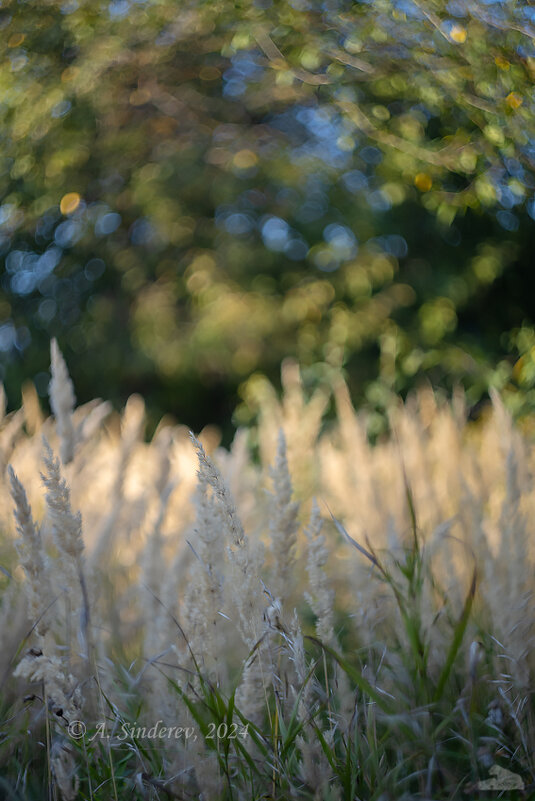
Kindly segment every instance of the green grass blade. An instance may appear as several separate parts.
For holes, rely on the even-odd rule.
[[[471,583],[460,618],[455,628],[444,666],[440,675],[433,697],[433,701],[437,702],[441,699],[456,657],[463,640],[473,604],[477,583],[477,571],[474,567]]]
[[[307,634],[305,638],[313,642],[318,645],[335,660],[348,676],[352,679],[362,692],[368,695],[384,712],[389,713],[392,711],[390,705],[369,683],[358,670],[353,667],[330,647],[326,645],[316,638]]]

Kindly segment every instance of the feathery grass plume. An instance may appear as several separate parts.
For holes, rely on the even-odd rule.
[[[244,718],[260,728],[262,726],[268,701],[270,678],[270,673],[266,656],[266,644],[262,642],[258,644],[254,655],[246,660],[244,664],[240,681],[235,694],[236,704]]]
[[[46,473],[41,475],[46,491],[46,502],[53,526],[55,541],[59,551],[78,567],[84,548],[82,533],[82,522],[80,513],[73,513],[70,501],[70,491],[65,480],[61,474],[59,459],[55,458],[52,449],[47,440],[43,437],[43,457]]]
[[[143,399],[135,394],[129,397],[124,409],[121,420],[121,433],[114,478],[108,496],[108,514],[104,516],[97,535],[97,544],[92,555],[92,562],[97,565],[103,563],[109,556],[109,550],[117,531],[123,528],[121,518],[129,506],[125,503],[125,484],[135,448],[141,437],[143,432],[145,416],[145,407]],[[145,506],[144,502],[139,505]]]
[[[193,767],[196,781],[200,793],[198,797],[204,801],[220,801],[223,789],[223,782],[220,772],[217,754],[213,750],[209,750],[207,746],[202,739],[199,739],[189,746],[187,753],[188,760],[190,760]]]
[[[199,473],[206,485],[211,487],[221,506],[222,521],[227,534],[227,554],[235,573],[230,584],[233,602],[239,612],[239,628],[243,639],[248,648],[252,648],[258,639],[261,628],[261,620],[259,603],[260,587],[259,573],[262,559],[262,553],[260,544],[253,550],[244,531],[233,500],[219,472],[211,460],[206,454],[201,443],[191,434],[191,439],[198,453]]]
[[[55,338],[51,342],[51,380],[49,386],[49,394],[50,404],[57,423],[57,428],[60,439],[60,456],[63,464],[67,464],[72,461],[74,454],[76,437],[72,420],[72,415],[75,404],[75,397],[73,385],[68,372],[66,364]]]
[[[67,742],[59,740],[53,743],[51,751],[50,759],[52,774],[59,790],[63,801],[75,801],[79,796],[80,781],[77,770],[77,766],[74,757],[72,748]]]
[[[289,648],[297,679],[297,684],[293,689],[296,696],[301,693],[297,706],[297,718],[302,727],[302,733],[295,739],[301,755],[300,776],[314,794],[315,801],[322,801],[328,792],[329,778],[331,772],[329,764],[315,729],[316,724],[315,719],[318,703],[318,698],[314,688],[314,679],[309,675],[311,666],[307,664],[304,646],[303,637],[297,613],[295,611],[290,630],[290,635],[286,641]],[[323,732],[323,736],[328,738],[329,732]]]
[[[280,633],[284,630],[281,624],[281,616],[282,610],[280,601],[270,596],[270,604],[264,609],[262,625],[256,644],[248,656],[243,665],[241,680],[236,692],[236,703],[242,714],[256,726],[262,727],[266,711],[269,707],[269,699],[271,692],[275,689],[275,694],[278,698],[281,684],[274,658],[275,644],[280,653]]]
[[[88,590],[84,573],[83,556],[84,544],[82,534],[82,521],[80,512],[74,513],[71,508],[69,488],[61,473],[59,460],[55,458],[52,449],[43,436],[43,457],[46,473],[41,475],[46,490],[45,497],[48,511],[52,524],[54,540],[59,552],[60,565],[55,578],[67,594],[73,613],[81,612],[81,629],[87,657],[89,655],[90,639],[90,618]]]
[[[305,597],[316,618],[315,629],[318,639],[325,645],[337,648],[339,644],[334,629],[334,614],[335,592],[330,585],[329,579],[324,569],[329,556],[325,536],[322,532],[323,522],[317,502],[313,499],[309,524],[305,530],[308,548],[307,557],[307,567],[309,591],[305,591]],[[353,714],[354,704],[354,698],[345,672],[335,668],[334,679],[337,686],[337,694],[339,698],[339,726],[345,732]]]
[[[142,568],[142,585],[147,586],[150,591],[157,595],[162,586],[165,575],[165,567],[164,538],[162,534],[162,528],[167,512],[171,495],[176,485],[171,481],[164,488],[160,496],[156,516],[146,543],[143,555]],[[149,613],[147,623],[155,622],[153,616]],[[150,626],[150,631],[154,630],[154,626]]]
[[[286,442],[283,430],[279,429],[279,433],[277,453],[275,463],[270,472],[273,483],[274,490],[270,495],[271,499],[269,525],[273,558],[272,587],[273,592],[283,605],[289,593],[291,586],[290,578],[294,567],[295,551],[297,540],[299,503],[292,500],[293,489],[286,455]]]
[[[169,720],[169,709],[176,715],[176,695],[170,692],[169,682],[166,673],[158,664],[160,654],[166,654],[165,662],[169,663],[174,656],[171,645],[176,638],[176,631],[170,630],[170,623],[175,610],[169,608],[168,604],[170,600],[167,596],[166,585],[168,570],[166,564],[165,541],[161,531],[168,510],[170,497],[177,484],[171,480],[164,489],[160,497],[156,518],[154,522],[143,553],[141,584],[141,588],[145,590],[143,608],[145,612],[143,650],[147,664],[155,663],[155,669],[149,673],[149,706],[165,719]]]
[[[9,462],[21,436],[25,420],[24,411],[20,409],[5,416],[2,420],[3,424],[0,430],[0,468],[2,473]]]
[[[535,633],[534,625],[535,603],[533,587],[533,568],[528,559],[528,541],[527,523],[522,508],[523,487],[521,473],[526,473],[522,439],[514,429],[511,419],[496,391],[492,390],[491,396],[502,442],[502,451],[505,463],[505,494],[499,518],[500,544],[498,558],[501,568],[493,578],[502,591],[497,596],[494,592],[491,602],[498,630],[497,636],[504,644],[506,650],[513,660],[511,672],[519,685],[527,689],[530,680],[528,658],[534,643]],[[509,599],[507,604],[497,602],[499,597]],[[527,479],[530,483],[532,478],[528,475]]]
[[[228,584],[233,604],[239,613],[238,628],[245,644],[250,651],[254,649],[254,654],[245,664],[241,681],[236,692],[236,701],[241,713],[256,724],[261,724],[265,707],[266,689],[270,683],[272,675],[266,625],[260,610],[260,568],[262,558],[260,544],[253,551],[244,531],[231,495],[218,470],[206,454],[201,443],[191,435],[192,440],[197,450],[199,466],[198,473],[200,483],[212,489],[214,497],[219,503],[218,516],[221,523],[232,573],[231,578]]]
[[[190,645],[196,657],[200,659],[204,668],[218,676],[220,659],[222,611],[224,602],[223,593],[223,572],[225,557],[225,511],[217,500],[213,486],[208,481],[205,460],[207,458],[200,443],[196,444],[198,458],[197,485],[194,503],[196,511],[196,518],[193,528],[195,538],[190,545],[195,556],[186,592],[185,609]]]
[[[102,425],[103,421],[109,416],[113,408],[111,402],[97,400],[82,407],[86,412],[77,429],[77,437],[78,447],[86,442],[91,442]]]
[[[28,616],[26,595],[20,592],[20,585],[11,577],[7,586],[0,594],[0,630],[2,638],[2,647],[0,651],[0,692],[4,691],[4,699],[7,700],[9,693],[10,678],[12,673],[13,654],[17,652],[21,642],[28,632]]]
[[[32,648],[19,663],[13,673],[14,676],[23,678],[33,683],[43,683],[45,688],[45,696],[49,707],[53,713],[57,722],[65,726],[74,721],[80,720],[84,700],[79,681],[68,669],[65,657],[51,656],[39,648]]]
[[[162,530],[168,511],[170,498],[177,485],[171,479],[154,498],[155,503],[151,509],[148,519],[148,528],[147,535],[144,541],[143,558],[141,566],[142,570],[143,581],[153,590],[157,589],[162,579],[162,570],[164,566],[164,547],[165,539]]]
[[[289,460],[298,496],[308,498],[317,489],[319,477],[316,460],[310,459],[310,454],[316,446],[323,418],[330,396],[330,391],[325,385],[319,386],[307,401],[299,365],[294,359],[285,359],[281,368],[281,380],[284,391],[282,407],[283,411],[284,428],[287,433],[291,432],[291,449]]]
[[[315,390],[310,399],[306,398],[299,366],[294,359],[286,358],[281,367],[281,380],[283,388],[283,397],[280,403],[271,384],[264,378],[256,377],[247,384],[248,401],[254,407],[258,408],[260,423],[257,432],[263,465],[271,464],[275,458],[276,450],[274,433],[283,427],[288,437],[289,447],[288,459],[297,497],[306,499],[317,490],[320,477],[316,460],[310,458],[318,440],[322,420],[330,395],[329,391],[324,385]]]
[[[170,457],[171,448],[173,443],[173,436],[172,431],[169,427],[165,427],[155,433],[151,445],[151,450],[155,450],[157,455],[157,470],[154,485],[155,492],[159,495],[163,495],[170,483],[171,462]]]
[[[336,641],[333,626],[333,607],[335,594],[331,587],[324,570],[329,554],[325,541],[325,537],[321,532],[323,524],[320,511],[315,498],[312,507],[309,525],[305,530],[305,535],[308,543],[307,566],[310,592],[305,592],[305,597],[316,617],[315,627],[317,636],[324,643],[331,646]]]
[[[44,643],[49,626],[46,612],[53,602],[49,571],[45,554],[39,533],[34,522],[24,489],[10,465],[9,474],[12,495],[15,502],[15,516],[20,537],[16,544],[22,566],[27,576],[26,591],[30,619],[34,621],[38,644],[25,655],[13,672],[13,676],[44,684],[46,698],[56,719],[68,724],[71,720],[79,718],[83,699],[77,680],[66,670],[62,661],[44,650],[53,647],[50,643]],[[60,769],[60,778],[65,778]]]
[[[19,537],[15,544],[23,568],[27,578],[25,589],[28,605],[28,614],[31,621],[35,623],[36,632],[39,637],[43,637],[48,629],[46,610],[53,601],[46,555],[40,535],[32,516],[31,510],[24,488],[18,479],[12,467],[8,466],[8,473],[10,481],[12,498],[15,504],[14,511]]]
[[[226,523],[231,535],[231,541],[237,546],[244,544],[247,540],[233,500],[217,468],[207,455],[201,442],[200,442],[191,431],[190,436],[191,440],[197,452],[198,462],[198,478],[213,489],[215,496],[219,499],[226,514]]]
[[[41,428],[44,419],[35,385],[32,381],[26,381],[22,387],[22,405],[25,417],[26,427],[32,435],[36,434]]]

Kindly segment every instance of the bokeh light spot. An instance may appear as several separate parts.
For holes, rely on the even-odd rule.
[[[422,192],[426,192],[430,190],[433,184],[431,176],[428,173],[421,172],[416,175],[414,179],[414,183],[418,190]]]
[[[465,42],[467,38],[467,33],[466,29],[462,26],[458,25],[453,25],[449,31],[449,35],[450,39],[456,43],[461,44]]]
[[[114,212],[110,212],[100,216],[95,225],[95,233],[99,236],[104,236],[112,233],[116,231],[120,224],[122,219],[120,215]]]
[[[62,214],[67,215],[71,214],[76,211],[81,201],[81,196],[76,192],[70,192],[63,196],[60,202],[60,210]]]
[[[516,92],[513,91],[508,94],[506,98],[506,103],[511,109],[516,110],[521,107],[524,101],[522,96]]]
[[[510,66],[510,62],[502,56],[500,55],[499,55],[495,57],[495,64],[501,69],[506,71],[509,70]]]
[[[243,149],[236,153],[233,159],[233,163],[236,168],[243,170],[247,170],[252,168],[256,166],[258,160],[256,154],[252,151],[247,149]]]
[[[8,43],[8,48],[15,48],[19,46],[24,42],[25,38],[25,34],[19,33],[15,33],[9,38]]]

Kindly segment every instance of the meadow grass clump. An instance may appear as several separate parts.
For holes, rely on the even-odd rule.
[[[512,798],[529,797],[535,782],[532,683],[534,667],[532,519],[535,505],[533,449],[509,418],[497,395],[483,420],[468,425],[461,395],[445,404],[426,389],[390,411],[391,434],[370,446],[364,417],[353,410],[344,383],[332,382],[337,421],[322,427],[328,389],[306,399],[296,364],[284,364],[282,403],[268,387],[258,385],[259,423],[255,431],[239,431],[229,451],[221,449],[210,428],[195,437],[182,427],[159,426],[150,442],[145,442],[143,399],[133,396],[119,417],[101,400],[75,409],[74,392],[61,352],[53,342],[51,396],[54,418],[43,419],[35,394],[27,387],[22,409],[3,417],[0,427],[1,484],[0,663],[0,797],[15,799],[203,799],[207,801],[270,799],[447,799],[488,797],[489,787]],[[260,459],[250,457],[251,438],[259,444]]]

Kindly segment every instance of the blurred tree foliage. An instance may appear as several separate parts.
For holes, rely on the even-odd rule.
[[[81,401],[97,395],[121,401],[133,390],[144,393],[155,418],[167,409],[194,427],[228,418],[240,395],[250,402],[259,372],[276,379],[282,357],[297,356],[311,385],[343,367],[357,397],[380,411],[392,392],[404,392],[426,375],[436,387],[463,383],[475,404],[491,384],[504,390],[518,412],[535,406],[535,280],[533,271],[535,8],[528,3],[460,0],[324,0],[196,0],[190,3],[171,0],[5,0],[0,6],[0,251],[4,265],[0,297],[0,354],[10,403],[18,404],[21,379],[33,376],[40,394],[46,395],[49,338],[56,335],[69,361]],[[246,418],[248,404],[242,404],[237,418]]]

